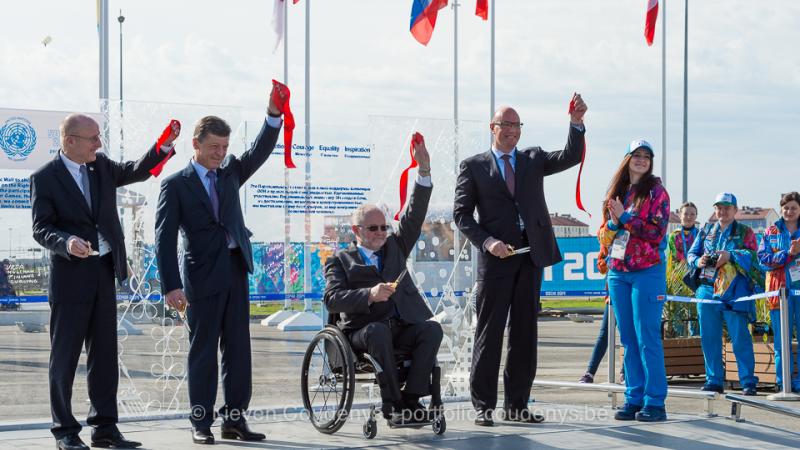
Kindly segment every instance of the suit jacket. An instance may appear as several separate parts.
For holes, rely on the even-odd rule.
[[[154,146],[137,161],[115,162],[102,153],[97,153],[96,161],[87,165],[89,177],[92,205],[91,211],[80,189],[61,159],[59,155],[32,174],[30,178],[33,231],[33,236],[36,241],[51,252],[50,301],[82,299],[83,294],[78,294],[96,274],[96,265],[91,263],[94,257],[83,259],[67,253],[67,240],[73,235],[91,242],[93,249],[98,250],[98,231],[109,242],[113,259],[116,279],[122,282],[127,278],[127,259],[123,233],[117,210],[117,187],[145,180],[151,176],[149,171],[161,162],[166,155]]]
[[[353,242],[348,248],[338,251],[325,262],[326,287],[324,294],[324,302],[334,321],[338,317],[338,326],[346,331],[359,329],[372,322],[386,320],[394,314],[395,304],[402,320],[412,324],[424,321],[432,317],[432,313],[412,280],[412,274],[406,274],[398,285],[395,293],[385,302],[376,302],[370,305],[368,301],[370,288],[379,283],[394,281],[406,267],[406,262],[418,239],[423,225],[433,187],[425,187],[415,183],[408,207],[400,219],[398,231],[389,235],[382,249],[382,271],[364,261],[361,253]]]
[[[231,154],[227,155],[217,171],[217,190],[219,198],[219,220],[215,217],[209,196],[191,162],[183,170],[166,178],[161,184],[161,190],[157,209],[155,229],[157,258],[163,294],[182,287],[190,301],[210,296],[227,289],[230,285],[230,260],[226,234],[240,247],[248,272],[252,273],[253,267],[250,238],[252,234],[245,226],[239,198],[239,190],[252,175],[265,163],[275,146],[280,130],[269,126],[265,122],[252,147],[239,157]],[[178,234],[181,230],[183,253],[180,271],[178,261]]]
[[[538,146],[517,151],[515,170],[515,192],[513,196],[509,192],[493,154],[490,150],[461,161],[456,187],[454,203],[454,219],[461,232],[479,249],[477,279],[493,278],[509,274],[518,266],[524,257],[529,257],[535,266],[542,268],[559,262],[562,258],[556,242],[544,196],[543,183],[545,176],[563,171],[579,163],[584,149],[584,133],[571,125],[566,146],[563,151],[545,152]],[[531,251],[527,256],[500,259],[485,251],[483,244],[490,236],[519,248],[522,243],[522,236],[518,224],[518,217],[522,218]],[[480,218],[476,220],[473,214],[476,209]]]

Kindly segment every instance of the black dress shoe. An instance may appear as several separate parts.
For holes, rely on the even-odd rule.
[[[209,428],[193,428],[192,433],[192,439],[194,443],[199,444],[214,444],[215,440],[213,435]]]
[[[543,415],[537,414],[533,412],[528,409],[521,409],[519,410],[505,410],[503,420],[508,421],[526,423],[542,423],[545,419]]]
[[[479,426],[485,426],[489,427],[494,425],[493,416],[492,410],[478,410],[476,418],[474,423]]]
[[[106,448],[139,448],[142,444],[136,441],[126,440],[121,433],[117,431],[116,433],[107,435],[99,435],[93,434],[92,439],[91,437],[93,447]]]
[[[238,439],[244,441],[260,441],[266,438],[265,434],[253,432],[249,427],[245,420],[240,420],[235,422],[223,422],[221,429],[221,437],[224,439]]]
[[[57,440],[57,449],[62,450],[88,450],[89,448],[80,438],[77,434],[71,434],[61,438]]]

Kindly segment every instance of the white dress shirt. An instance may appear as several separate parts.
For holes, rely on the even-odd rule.
[[[80,191],[85,194],[83,187],[82,175],[80,169],[86,164],[79,164],[69,159],[63,152],[59,152],[59,156],[70,174],[77,184]],[[98,251],[100,256],[103,256],[107,254],[111,251],[110,245],[98,230],[97,234],[98,242],[98,249],[93,249]],[[76,236],[70,236],[67,242],[69,246],[69,241]],[[92,168],[88,168],[86,169],[93,170]],[[99,196],[99,193],[94,194]]]

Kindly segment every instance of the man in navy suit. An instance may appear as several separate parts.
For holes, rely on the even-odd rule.
[[[517,150],[522,124],[516,111],[509,107],[500,107],[489,124],[493,137],[491,150],[463,160],[457,180],[454,203],[454,219],[458,227],[478,250],[476,301],[477,320],[470,382],[472,402],[477,412],[476,425],[493,426],[492,412],[497,402],[497,382],[504,332],[508,319],[509,325],[509,342],[504,374],[505,397],[503,406],[506,420],[531,423],[543,422],[544,418],[527,409],[537,365],[537,316],[543,268],[559,262],[561,257],[553,232],[543,190],[544,177],[567,169],[580,163],[584,148],[584,133],[583,118],[587,107],[579,95],[574,94],[567,145],[563,151],[547,152],[538,147]],[[528,247],[531,252],[512,256],[510,248]],[[473,216],[477,209],[479,219]]]
[[[124,237],[117,211],[117,187],[146,180],[157,165],[172,154],[172,143],[179,133],[179,128],[175,127],[161,148],[154,146],[137,161],[115,162],[102,153],[96,153],[102,146],[99,126],[91,117],[72,113],[64,119],[60,127],[61,149],[56,157],[34,173],[30,178],[33,231],[34,239],[51,252],[49,296],[51,351],[49,369],[50,400],[53,423],[51,430],[57,441],[57,448],[65,450],[88,449],[77,434],[82,428],[71,413],[72,386],[82,347],[85,343],[87,355],[87,379],[91,408],[86,422],[93,427],[92,444],[96,446],[123,448],[139,447],[141,443],[125,440],[117,428],[118,415],[116,398],[118,381],[116,289],[114,279],[122,283],[128,276]]]
[[[221,431],[222,439],[264,440],[266,435],[250,431],[244,416],[251,397],[252,385],[249,321],[249,295],[248,274],[253,271],[250,231],[246,228],[240,205],[239,190],[265,162],[275,147],[281,124],[281,109],[270,99],[267,118],[252,147],[239,157],[227,154],[231,129],[224,120],[213,116],[203,117],[196,125],[193,138],[194,156],[188,165],[162,182],[156,217],[156,251],[162,286],[168,305],[179,310],[185,309],[190,330],[188,360],[188,380],[193,442],[203,444],[214,444],[214,437],[210,429],[213,421],[218,379],[217,348],[221,350],[224,403],[218,412],[223,419]],[[182,233],[183,259],[179,270],[177,248],[179,229]],[[283,87],[273,87],[273,96],[286,99]]]

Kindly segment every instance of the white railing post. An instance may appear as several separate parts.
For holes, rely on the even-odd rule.
[[[793,347],[789,316],[789,308],[787,291],[786,287],[780,288],[780,316],[781,362],[782,384],[782,391],[778,393],[767,396],[768,400],[779,401],[800,401],[800,396],[791,392],[792,382],[792,354]]]
[[[617,356],[616,349],[616,324],[614,312],[611,302],[609,302],[607,322],[608,326],[607,334],[608,350],[608,382],[613,384],[616,383],[616,368],[615,370]],[[609,395],[611,398],[611,405],[612,409],[617,407],[617,396],[615,392],[609,390]]]

